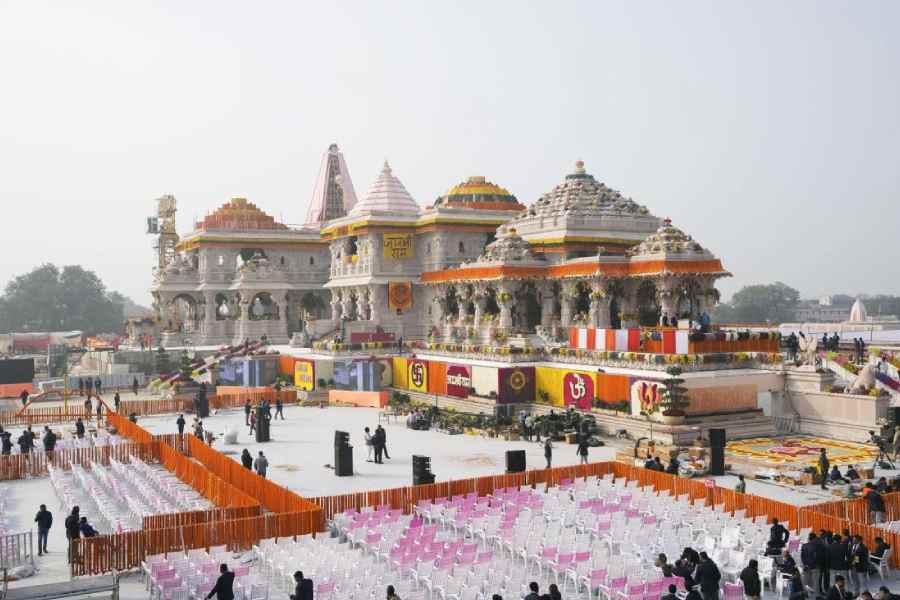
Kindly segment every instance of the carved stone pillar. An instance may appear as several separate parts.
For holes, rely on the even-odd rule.
[[[351,320],[356,318],[354,314],[353,307],[353,303],[350,291],[350,289],[344,289],[342,295],[341,305],[342,317]]]
[[[477,289],[473,298],[474,306],[474,321],[473,326],[477,331],[480,327],[487,301],[487,293],[485,289]]]
[[[601,281],[593,281],[591,285],[590,320],[591,326],[597,328],[610,328],[610,306],[608,296]]]
[[[370,299],[367,287],[361,287],[356,289],[357,299],[357,318],[360,320],[369,320],[370,314],[369,312],[370,308]]]
[[[511,314],[513,299],[513,290],[507,285],[502,285],[497,294],[497,302],[500,309],[499,320],[499,326],[505,330],[509,330],[512,326],[512,314]]]
[[[541,293],[541,325],[546,328],[549,328],[552,324],[554,312],[555,300],[552,283],[547,282],[542,286]]]
[[[441,286],[436,289],[436,294],[433,299],[432,324],[440,328],[447,310],[447,300],[444,289]]]
[[[341,313],[342,307],[340,298],[336,291],[332,290],[331,293],[332,295],[330,304],[331,308],[331,321],[339,321],[341,318]]]
[[[203,322],[201,326],[201,331],[208,336],[211,332],[216,319],[215,292],[209,291],[205,291],[203,294],[204,306],[204,315]]]
[[[561,327],[567,330],[571,325],[575,306],[575,302],[577,291],[577,282],[570,280],[565,280],[562,285],[560,303],[561,301]]]
[[[369,320],[371,321],[376,325],[380,325],[383,317],[382,308],[386,305],[383,292],[385,288],[381,285],[370,285],[368,288],[369,299],[368,297]]]
[[[621,313],[621,328],[633,328],[639,326],[638,304],[636,296],[636,286],[632,285],[627,285],[623,294],[619,300],[619,304]]]

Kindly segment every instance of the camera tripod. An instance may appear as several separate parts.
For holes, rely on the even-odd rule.
[[[883,462],[890,466],[888,467],[893,470],[896,469],[895,465],[888,452],[886,452],[882,445],[878,443],[878,454],[876,458],[873,462],[872,468],[874,469],[878,467]]]

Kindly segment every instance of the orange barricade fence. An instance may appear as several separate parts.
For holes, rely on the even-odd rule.
[[[175,474],[179,479],[192,487],[217,506],[222,507],[256,507],[256,514],[259,514],[259,502],[217,476],[204,466],[185,457],[168,445],[159,443],[160,462],[165,468]]]
[[[149,400],[121,400],[118,414],[127,416],[133,414],[140,416],[171,413],[179,413],[193,410],[193,400],[189,399],[153,399]]]
[[[157,515],[143,517],[142,528],[146,530],[163,529],[203,523],[218,522],[255,517],[262,515],[261,508],[257,502],[251,506],[223,508]]]
[[[37,453],[0,456],[0,481],[14,480],[30,477],[39,477],[48,475],[48,466],[60,469],[70,469],[73,464],[89,468],[95,461],[107,467],[112,459],[122,462],[128,462],[133,454],[143,460],[148,461],[157,458],[158,454],[154,444],[127,443],[114,445],[85,448],[76,448]]]
[[[128,438],[136,442],[143,443],[153,443],[153,435],[128,419],[117,413],[112,412],[107,415],[107,420],[108,424],[115,428],[118,435]]]
[[[29,407],[24,411],[8,411],[0,412],[0,426],[20,426],[72,422],[79,418],[93,417],[95,413],[89,413],[78,403],[73,403],[69,407],[60,406],[35,408]]]
[[[299,512],[285,514],[268,514],[245,518],[220,521],[208,521],[157,529],[148,529],[118,534],[79,539],[75,543],[75,559],[72,565],[72,574],[77,576],[101,574],[115,569],[120,571],[138,567],[148,555],[181,552],[191,549],[224,545],[233,550],[246,550],[263,539],[293,537],[318,531],[318,523],[313,512]]]
[[[194,411],[194,401],[190,398],[173,398],[171,399],[132,400],[122,400],[120,404],[119,413],[126,416],[133,414],[140,416],[181,413],[189,413]],[[263,390],[231,391],[221,391],[209,397],[209,405],[211,409],[234,409],[243,407],[247,399],[252,404],[256,404],[265,400],[274,405],[279,393],[272,389]],[[283,403],[288,404],[296,403],[297,399],[296,390],[282,390],[280,394]]]
[[[186,434],[180,435],[176,433],[170,434],[154,434],[153,439],[171,447],[181,454],[190,457],[187,439],[190,435]]]
[[[279,394],[284,404],[291,404],[297,402],[297,394],[296,390],[282,390],[278,393],[273,389],[255,389],[251,390],[217,390],[216,396],[210,399],[210,407],[219,409],[226,408],[236,408],[243,407],[248,399],[252,405],[264,401],[268,401],[271,405],[275,403]]]

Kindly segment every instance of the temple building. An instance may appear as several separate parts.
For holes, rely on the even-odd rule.
[[[193,231],[175,240],[175,252],[167,251],[155,272],[153,293],[164,344],[175,344],[187,337],[196,345],[235,343],[264,336],[272,343],[285,343],[300,331],[309,339],[344,339],[375,330],[402,338],[487,343],[510,340],[528,347],[567,338],[569,327],[622,328],[700,321],[718,299],[714,281],[729,275],[717,257],[671,223],[592,177],[580,160],[564,180],[527,207],[505,189],[479,176],[468,177],[425,208],[410,194],[387,161],[362,199],[358,200],[343,153],[333,143],[324,154],[303,227],[287,227],[245,198],[233,198],[194,224]],[[174,230],[174,198],[165,197],[170,219],[169,238]]]
[[[777,424],[811,432],[860,437],[885,410],[882,398],[858,398],[860,419],[832,423],[818,417],[833,409],[828,377],[814,371],[785,375],[777,332],[723,331],[709,325],[709,314],[719,299],[717,280],[730,275],[717,256],[674,223],[596,179],[580,160],[547,192],[528,203],[483,176],[469,176],[428,204],[415,196],[404,186],[402,165],[383,164],[365,194],[357,196],[343,153],[333,144],[325,151],[302,227],[283,224],[247,199],[233,198],[195,223],[188,234],[177,234],[174,197],[161,197],[150,231],[159,237],[153,291],[157,330],[153,345],[214,347],[264,339],[296,361],[296,380],[301,390],[352,390],[349,402],[372,392],[374,406],[384,402],[383,389],[401,390],[456,409],[489,413],[521,407],[531,411],[570,406],[593,410],[609,429],[684,441],[708,426],[727,424],[731,435],[773,435]],[[664,392],[673,367],[682,370],[689,401],[675,407]]]

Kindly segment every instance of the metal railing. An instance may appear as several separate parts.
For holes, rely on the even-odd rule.
[[[0,568],[5,569],[9,569],[29,563],[34,566],[34,558],[33,546],[34,540],[32,531],[17,533],[0,536]]]

